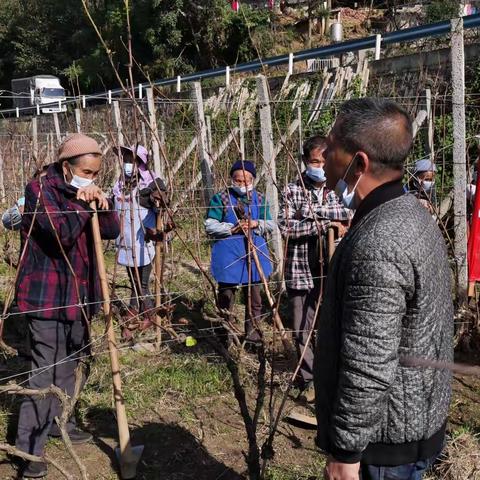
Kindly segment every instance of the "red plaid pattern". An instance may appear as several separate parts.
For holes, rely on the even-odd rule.
[[[22,220],[21,233],[22,251],[26,241],[33,220],[32,232],[27,244],[25,254],[19,266],[19,273],[16,285],[16,298],[18,307],[21,312],[36,311],[35,318],[73,321],[82,319],[82,312],[79,304],[97,302],[101,299],[90,219],[92,215],[92,211],[87,203],[76,199],[76,189],[66,184],[58,164],[52,164],[44,177],[31,181],[27,186],[25,192],[25,208]],[[117,213],[113,211],[99,211],[99,220],[102,239],[114,239],[120,234],[120,225]],[[86,306],[85,311],[90,319],[98,310],[101,304]],[[62,249],[69,261],[65,260]]]

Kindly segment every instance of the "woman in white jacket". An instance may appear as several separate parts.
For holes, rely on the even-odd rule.
[[[151,294],[149,287],[153,261],[155,256],[155,243],[152,239],[158,240],[156,229],[156,220],[157,208],[164,200],[162,193],[166,191],[165,183],[160,179],[154,177],[147,167],[148,153],[145,147],[140,145],[130,147],[120,146],[120,152],[115,148],[115,153],[120,156],[123,161],[123,171],[113,190],[115,208],[119,214],[121,225],[121,232],[116,241],[118,252],[117,263],[126,267],[132,290],[129,306],[125,312],[125,318],[123,323],[122,334],[124,338],[130,339],[133,331],[138,327],[142,330],[151,326],[153,322],[155,302]],[[139,314],[144,318],[139,322]]]

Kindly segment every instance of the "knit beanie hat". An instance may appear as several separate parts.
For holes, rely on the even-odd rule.
[[[256,178],[256,168],[253,162],[246,160],[244,161],[240,160],[235,162],[232,166],[230,170],[230,176],[232,176],[235,171],[240,170],[244,170],[249,172],[254,176],[252,177]]]
[[[96,140],[86,135],[80,133],[76,133],[69,136],[63,141],[58,150],[58,161],[62,161],[71,158],[76,157],[81,155],[94,154],[102,155],[102,152]]]

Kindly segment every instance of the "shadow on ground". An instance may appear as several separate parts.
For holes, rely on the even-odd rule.
[[[187,479],[204,480],[242,480],[246,477],[239,474],[216,459],[209,453],[199,440],[192,435],[189,431],[176,424],[165,422],[167,423],[146,423],[140,426],[132,426],[131,431],[132,445],[144,445],[144,450],[137,471],[137,480],[154,480],[160,478],[167,480]],[[116,422],[111,411],[107,409],[92,409],[86,416],[91,426],[90,430],[94,435],[96,444],[104,453],[108,455],[112,464],[112,469],[118,472],[118,463],[115,454],[110,445],[104,440],[116,438]]]

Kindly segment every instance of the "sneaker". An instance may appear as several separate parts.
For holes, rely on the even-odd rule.
[[[23,472],[23,478],[44,478],[47,474],[47,464],[44,462],[38,462],[30,461],[26,463],[25,468]]]
[[[78,428],[75,428],[68,432],[68,434],[70,439],[73,445],[75,445],[87,443],[91,441],[93,437],[90,433],[83,431]],[[61,438],[61,434],[57,434],[57,431],[53,434],[48,435],[54,438]]]

